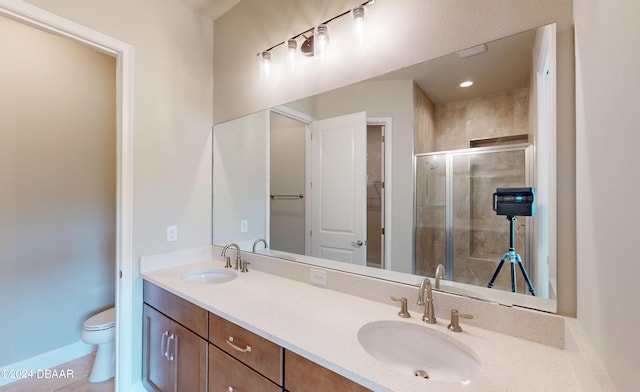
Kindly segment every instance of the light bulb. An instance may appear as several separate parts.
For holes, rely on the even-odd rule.
[[[364,36],[365,9],[364,6],[361,5],[352,9],[352,13],[354,20],[354,30],[360,44],[362,43]]]
[[[268,79],[269,77],[270,71],[271,53],[268,51],[264,51],[260,53],[260,58],[261,70],[264,77]]]
[[[287,42],[287,57],[289,61],[290,65],[294,66],[296,56],[297,54],[297,41],[294,39],[289,39],[285,42]]]
[[[323,54],[326,50],[329,43],[329,37],[328,28],[326,24],[322,24],[317,26],[316,31],[314,42],[314,49],[316,54]]]
[[[361,5],[352,9],[352,14],[354,18],[354,22],[356,25],[360,25],[364,23],[365,15],[365,11],[364,6]]]

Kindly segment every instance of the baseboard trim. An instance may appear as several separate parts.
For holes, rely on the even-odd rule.
[[[20,380],[20,378],[9,378],[13,374],[17,375],[31,372],[36,375],[38,370],[42,370],[49,369],[72,360],[86,355],[90,353],[94,350],[95,346],[87,344],[82,341],[81,341],[44,353],[38,355],[0,368],[0,387],[11,383]]]

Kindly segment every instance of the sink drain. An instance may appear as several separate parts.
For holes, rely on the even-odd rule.
[[[427,372],[423,370],[416,370],[415,372],[415,376],[420,377],[425,379],[429,379],[429,376]]]

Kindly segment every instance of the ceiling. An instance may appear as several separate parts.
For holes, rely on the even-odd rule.
[[[383,75],[375,79],[382,80],[413,80],[427,95],[434,104],[441,104],[493,94],[498,92],[514,90],[528,86],[532,67],[532,50],[535,39],[535,29],[485,44],[488,49],[482,53],[463,58],[455,53],[435,59]],[[466,80],[474,80],[474,85],[468,88],[460,88],[459,84]]]
[[[212,20],[216,19],[225,13],[241,1],[239,0],[180,0],[185,3],[200,13],[206,16]]]

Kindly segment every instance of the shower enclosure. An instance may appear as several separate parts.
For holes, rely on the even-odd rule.
[[[476,148],[421,154],[415,155],[415,273],[433,277],[438,264],[445,265],[446,279],[486,287],[504,254],[509,249],[509,222],[505,216],[498,216],[493,210],[493,194],[497,188],[526,187],[531,183],[531,145],[516,145]],[[532,217],[519,217],[515,224],[515,249],[522,257],[523,263],[533,282],[537,282],[533,266],[534,230],[527,230],[527,225]],[[509,268],[504,266],[493,288],[511,291],[511,278]],[[528,292],[521,274],[517,271],[518,292]]]

